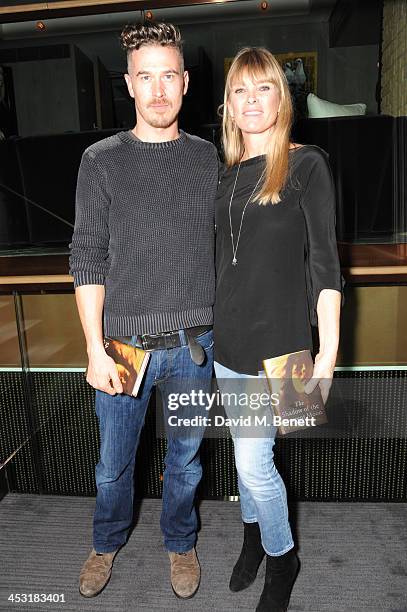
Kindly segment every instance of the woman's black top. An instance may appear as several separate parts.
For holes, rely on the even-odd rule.
[[[326,151],[314,145],[306,145],[289,151],[289,175],[286,185],[280,193],[281,201],[277,204],[262,205],[256,202],[249,202],[244,217],[236,256],[238,264],[232,265],[233,257],[229,216],[229,205],[238,166],[227,169],[221,178],[216,201],[216,251],[217,285],[214,315],[215,360],[234,371],[256,375],[263,367],[262,363],[264,359],[312,347],[311,323],[316,323],[316,307],[320,290],[327,288],[341,291],[341,277],[335,233],[335,189]],[[242,161],[231,207],[231,216],[235,247],[243,209],[265,166],[265,155]]]

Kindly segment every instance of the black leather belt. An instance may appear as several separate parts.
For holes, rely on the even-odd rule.
[[[175,331],[158,333],[159,334],[145,334],[137,336],[137,345],[141,346],[144,350],[153,351],[180,347],[184,344],[179,329]],[[207,326],[198,326],[185,329],[185,333],[187,337],[188,345],[190,338],[194,339],[212,329],[212,326],[205,325]],[[129,344],[131,340],[131,337],[115,337],[115,339],[124,343]]]
[[[180,347],[184,345],[183,339],[179,330],[175,331],[154,334],[137,335],[137,345],[148,351],[160,350]],[[205,360],[205,352],[202,346],[196,340],[196,338],[210,330],[213,326],[195,326],[197,327],[185,328],[185,333],[191,358],[194,363],[201,366]],[[132,337],[115,337],[117,341],[130,345]]]

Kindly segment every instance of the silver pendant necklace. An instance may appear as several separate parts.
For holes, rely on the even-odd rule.
[[[236,266],[238,262],[236,257],[240,239],[242,226],[245,213],[247,207],[253,195],[264,175],[266,169],[265,167],[261,175],[255,185],[243,209],[240,222],[236,244],[235,246],[234,240],[234,236],[232,224],[231,213],[231,207],[238,178],[240,169],[241,162],[240,160],[238,167],[232,191],[229,204],[229,211],[230,233],[231,237],[233,258],[232,261],[232,265]]]

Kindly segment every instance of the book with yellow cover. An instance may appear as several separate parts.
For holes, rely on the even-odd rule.
[[[123,387],[123,393],[128,395],[137,396],[143,378],[150,358],[150,353],[140,348],[132,346],[110,338],[105,338],[104,343],[105,351],[115,362],[118,371],[119,377]]]
[[[263,364],[271,394],[278,394],[278,400],[273,407],[275,416],[279,418],[276,423],[281,434],[286,434],[309,427],[327,423],[327,418],[319,385],[316,386],[312,393],[307,394],[304,390],[304,386],[312,377],[314,365],[309,349],[291,353],[264,360]]]

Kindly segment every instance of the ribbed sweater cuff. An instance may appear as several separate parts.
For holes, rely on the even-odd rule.
[[[78,271],[71,274],[74,276],[74,287],[75,289],[80,286],[85,285],[105,285],[105,278],[103,274],[87,271]]]

